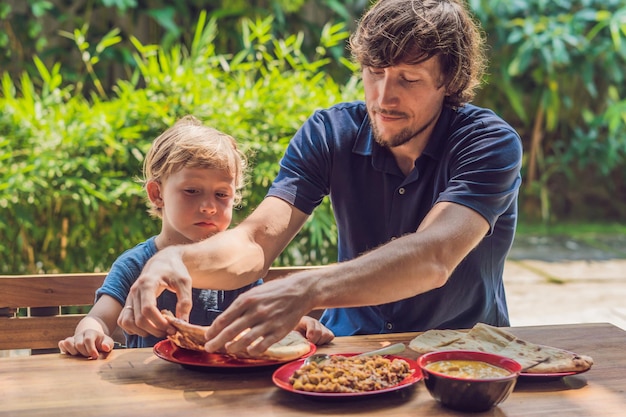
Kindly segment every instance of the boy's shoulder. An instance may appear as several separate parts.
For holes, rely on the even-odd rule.
[[[126,250],[121,254],[118,257],[113,264],[114,267],[117,264],[133,264],[143,266],[150,258],[156,254],[157,250],[156,244],[155,242],[156,236],[154,236],[138,244],[132,248]]]

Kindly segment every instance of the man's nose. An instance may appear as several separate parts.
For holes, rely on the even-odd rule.
[[[378,88],[379,102],[381,107],[385,107],[391,105],[396,104],[398,99],[397,88],[397,83],[387,74],[380,80]]]

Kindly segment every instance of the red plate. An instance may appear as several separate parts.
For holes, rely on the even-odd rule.
[[[278,361],[255,359],[238,359],[224,354],[204,352],[180,348],[167,339],[159,342],[154,346],[153,351],[159,358],[188,367],[213,368],[248,368],[269,366],[273,366],[283,364],[290,361]],[[303,359],[313,354],[316,350],[316,346],[309,342],[311,348],[309,352],[301,357]]]
[[[521,378],[532,380],[537,379],[543,380],[548,379],[556,379],[564,377],[569,376],[580,374],[588,371],[588,369],[581,371],[560,372],[550,373],[535,373],[521,372],[520,375]]]
[[[289,378],[293,375],[293,373],[303,365],[304,359],[299,360],[285,364],[276,370],[271,377],[276,386],[287,391],[307,396],[334,398],[363,396],[376,395],[398,390],[406,388],[416,383],[422,379],[422,374],[416,362],[407,358],[391,355],[383,355],[389,359],[402,359],[406,361],[413,373],[396,385],[379,390],[371,391],[365,391],[350,393],[311,392],[307,391],[295,390],[289,382]],[[339,356],[351,356],[356,355],[359,353],[343,353]]]

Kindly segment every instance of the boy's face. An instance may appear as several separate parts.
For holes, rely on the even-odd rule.
[[[228,228],[232,219],[232,212],[235,194],[234,180],[225,170],[200,168],[185,168],[172,174],[160,184],[155,184],[158,188],[158,193],[148,191],[151,201],[162,208],[162,228],[161,237],[163,242],[168,244],[179,244],[195,242],[202,240]]]

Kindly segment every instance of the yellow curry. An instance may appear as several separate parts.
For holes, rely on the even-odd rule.
[[[482,379],[497,378],[507,376],[511,374],[511,372],[505,369],[482,361],[470,360],[443,360],[430,363],[425,368],[434,372],[440,373],[459,378],[472,379]]]

